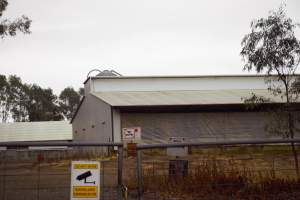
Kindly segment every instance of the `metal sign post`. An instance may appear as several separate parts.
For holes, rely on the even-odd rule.
[[[136,147],[137,144],[135,143],[128,143],[127,146],[127,155],[129,156],[136,157],[137,152]]]
[[[142,200],[143,188],[142,170],[141,156],[141,152],[139,149],[137,152],[136,165],[137,163],[136,170],[137,174],[138,186],[138,200]]]
[[[100,192],[100,162],[98,161],[72,161],[71,168],[71,200],[99,200]]]

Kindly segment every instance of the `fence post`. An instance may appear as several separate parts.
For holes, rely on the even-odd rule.
[[[142,199],[143,187],[142,173],[141,158],[141,150],[137,149],[137,160],[136,158],[137,163],[136,170],[137,170],[137,174],[138,188],[138,200],[141,200]]]
[[[39,196],[40,196],[39,192],[40,188],[40,167],[41,155],[40,157],[41,154],[39,150],[37,155],[38,165],[38,175],[37,179],[38,177],[37,184],[37,200],[39,200]]]
[[[7,150],[5,150],[3,154],[4,159],[2,159],[3,161],[3,169],[4,167],[2,174],[3,172],[2,176],[3,175],[2,179],[3,179],[2,187],[4,188],[2,188],[3,192],[2,190],[3,194],[2,199],[5,200],[6,198],[6,161],[7,163],[6,154]]]
[[[102,197],[104,197],[103,193],[104,195],[104,168],[105,162],[103,161],[101,161],[101,168],[100,183],[100,199],[105,199]]]
[[[118,146],[118,199],[122,200],[120,199],[124,198],[121,196],[123,196],[122,191],[123,184],[122,180],[123,174],[123,146]]]

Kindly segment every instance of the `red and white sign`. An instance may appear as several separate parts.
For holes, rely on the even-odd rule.
[[[135,142],[141,140],[141,128],[139,127],[131,127],[129,128],[123,128],[122,131],[123,141],[130,142]]]

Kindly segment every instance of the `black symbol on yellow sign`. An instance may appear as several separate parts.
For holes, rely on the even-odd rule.
[[[91,181],[89,182],[86,180],[87,178],[92,176],[92,175],[91,171],[88,171],[83,173],[79,175],[78,175],[76,179],[79,181],[84,180],[84,183],[90,183],[95,184],[95,181]]]

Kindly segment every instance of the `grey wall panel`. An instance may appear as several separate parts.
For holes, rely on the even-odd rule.
[[[0,123],[0,142],[5,142],[26,141],[43,141],[68,140],[72,140],[72,128],[68,121],[45,121],[43,122],[24,122],[4,123]]]
[[[113,137],[114,135],[113,141],[116,142],[121,142],[121,121],[120,123],[121,119],[120,112],[118,109],[114,109],[112,110],[113,120]]]
[[[221,140],[248,139],[275,137],[274,135],[270,135],[266,130],[266,126],[269,122],[270,118],[266,113],[260,112],[206,112],[201,113],[121,113],[121,124],[122,128],[127,127],[139,126],[142,130],[142,138],[144,142],[168,142],[168,138],[174,136],[186,137],[189,141],[210,141]]]
[[[87,80],[87,81],[84,85],[84,95],[87,96],[90,94],[91,88],[91,80]]]
[[[108,142],[112,141],[112,130],[111,111],[111,107],[107,104],[98,99],[92,95],[88,94],[85,99],[80,108],[75,119],[72,124],[72,129],[73,133],[74,141],[91,141]]]

